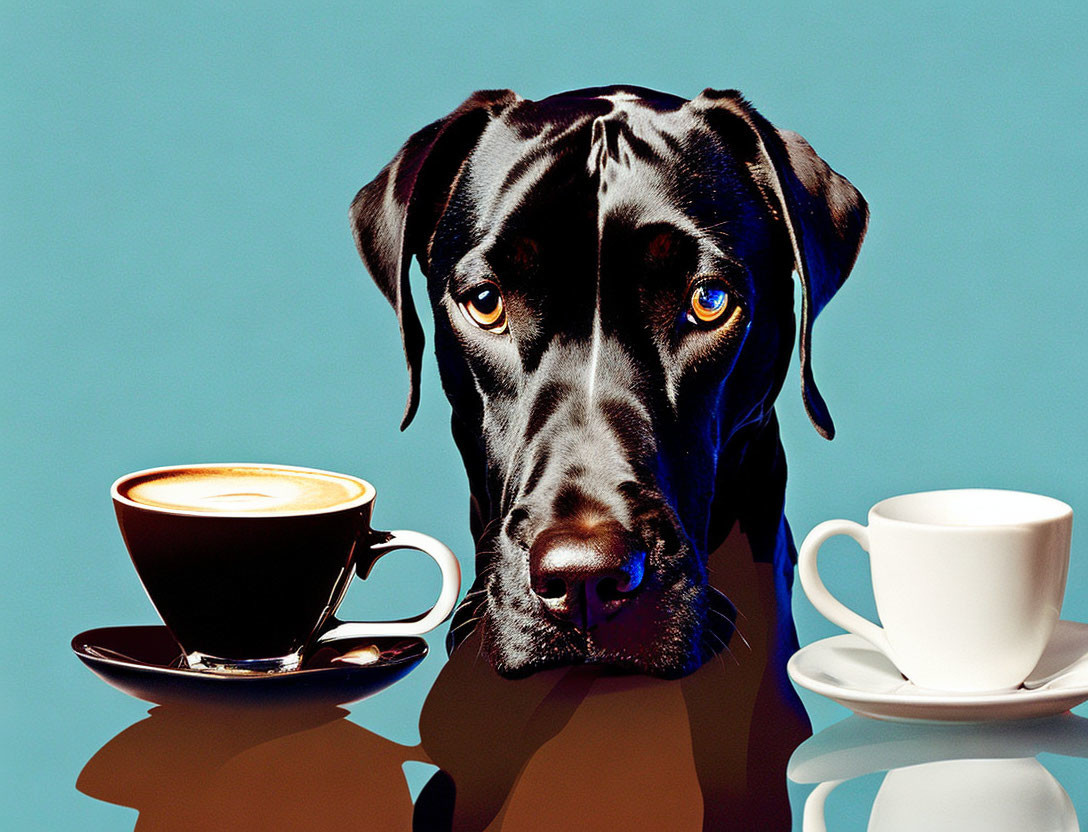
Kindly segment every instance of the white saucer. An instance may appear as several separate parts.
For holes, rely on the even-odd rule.
[[[1033,690],[1022,687],[1016,690],[977,694],[951,693],[920,688],[905,679],[885,655],[867,641],[853,634],[840,635],[818,641],[801,649],[790,658],[787,667],[790,677],[800,686],[827,697],[861,715],[895,721],[977,722],[1041,717],[1063,713],[1088,699],[1088,624],[1061,620],[1042,658],[1025,684],[1059,674],[1047,683]]]

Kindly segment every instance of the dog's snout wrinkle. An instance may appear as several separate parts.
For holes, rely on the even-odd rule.
[[[568,521],[580,515],[584,516],[593,514],[600,511],[598,503],[590,497],[572,481],[567,480],[559,489],[552,501],[552,514],[561,521]]]
[[[522,549],[528,549],[528,544],[524,542],[526,531],[530,523],[531,513],[524,505],[515,505],[508,514],[504,523],[504,530],[506,537]]]
[[[564,400],[569,394],[570,387],[565,382],[554,381],[548,381],[541,385],[529,408],[529,414],[527,424],[524,432],[526,440],[538,434],[563,404]]]

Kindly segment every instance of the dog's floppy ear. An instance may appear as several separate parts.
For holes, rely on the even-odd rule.
[[[819,433],[830,440],[834,435],[834,426],[826,404],[814,382],[811,361],[811,337],[813,321],[850,274],[865,234],[869,213],[865,200],[849,181],[831,169],[801,136],[790,131],[778,131],[734,90],[720,91],[708,89],[692,102],[713,122],[720,117],[730,119],[734,133],[738,119],[756,138],[753,175],[767,192],[776,211],[780,210],[792,245],[795,268],[802,285],[802,315],[799,347],[803,397],[808,415]]]
[[[410,292],[409,278],[411,258],[415,255],[426,270],[426,248],[447,202],[458,171],[479,139],[490,118],[517,100],[516,94],[509,90],[477,91],[448,116],[434,122],[412,135],[391,162],[385,166],[375,179],[360,190],[351,205],[350,217],[357,248],[367,269],[397,313],[410,379],[410,392],[401,425],[402,431],[411,421],[419,404],[421,367],[424,335]]]

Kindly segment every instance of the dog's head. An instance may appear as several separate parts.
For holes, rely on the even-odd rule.
[[[795,330],[792,270],[802,282],[800,353],[804,402],[816,429],[830,439],[833,423],[812,378],[810,348],[813,319],[847,277],[860,247],[869,214],[862,196],[795,134],[776,130],[735,92],[706,91],[691,101],[638,88],[610,87],[566,93],[533,102],[506,91],[476,93],[451,114],[418,132],[353,202],[351,216],[358,248],[371,274],[398,314],[412,384],[403,427],[417,409],[423,334],[409,291],[409,265],[414,255],[428,279],[443,386],[453,406],[454,433],[471,479],[478,557],[477,581],[454,619],[453,640],[479,626],[490,662],[508,676],[561,664],[592,662],[664,676],[683,675],[704,658],[714,594],[707,586],[706,563],[711,514],[743,460],[746,441],[774,421],[772,406],[789,364]]]

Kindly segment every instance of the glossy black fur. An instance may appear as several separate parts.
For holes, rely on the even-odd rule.
[[[781,516],[785,470],[773,407],[788,367],[796,330],[791,272],[796,268],[803,286],[800,343],[805,404],[817,429],[830,439],[833,424],[811,376],[811,322],[849,274],[869,216],[863,198],[796,134],[777,131],[735,92],[707,91],[690,101],[640,88],[621,86],[574,91],[532,102],[505,91],[476,93],[452,114],[415,134],[389,166],[361,191],[351,208],[356,240],[368,269],[399,314],[412,383],[405,425],[416,409],[423,334],[408,291],[408,264],[415,255],[428,279],[443,386],[453,407],[453,431],[470,479],[478,574],[450,629],[451,648],[479,627],[485,653],[499,673],[513,677],[560,664],[593,663],[665,677],[685,675],[728,639],[736,610],[707,581],[706,560],[737,522],[752,539],[755,559],[775,562],[779,594],[791,586],[793,545]],[[555,620],[529,586],[529,549],[541,533],[574,522],[620,529],[627,547],[646,563],[642,584],[620,610],[589,628]],[[725,284],[738,311],[728,325],[700,329],[683,317],[693,282],[710,274]],[[486,279],[502,287],[510,330],[500,335],[474,327],[458,307],[459,298]],[[795,640],[791,622],[776,627],[787,643]]]

